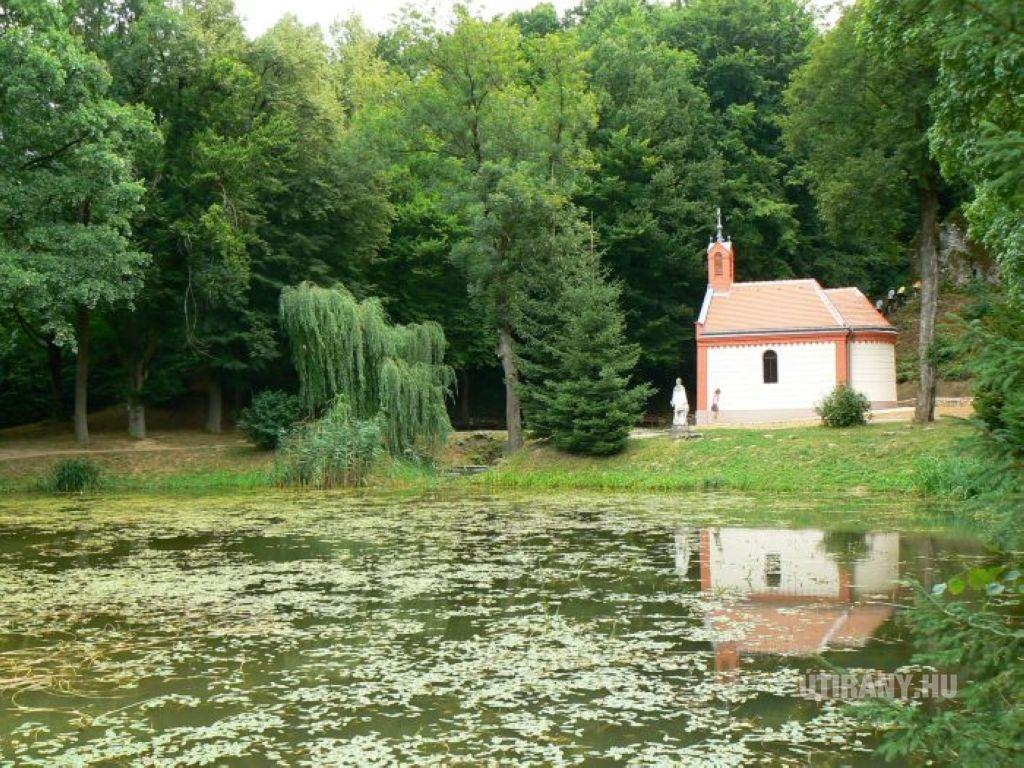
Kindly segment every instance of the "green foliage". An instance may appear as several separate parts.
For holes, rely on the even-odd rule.
[[[855,426],[866,424],[871,405],[867,397],[846,385],[838,385],[829,393],[815,409],[821,419],[824,426],[836,428]]]
[[[973,380],[978,438],[959,446],[958,456],[925,468],[922,482],[964,501],[957,509],[995,544],[1018,551],[1024,541],[1024,520],[1020,513],[1024,492],[1024,398],[1024,338],[1021,333],[1020,285],[1024,238],[1021,163],[1022,112],[1019,107],[1022,42],[1016,3],[997,0],[983,4],[925,0],[875,0],[869,20],[879,36],[896,36],[902,45],[925,39],[937,50],[937,76],[928,101],[935,118],[928,135],[930,149],[948,179],[973,188],[965,208],[972,234],[990,248],[998,263],[1006,295],[968,309],[965,332],[948,350],[962,358]],[[1024,682],[1021,582],[1018,569],[975,569],[937,587],[934,594],[921,596],[910,617],[917,644],[925,649],[915,660],[961,675],[958,695],[933,707],[897,707],[864,713],[873,722],[888,722],[890,729],[880,749],[888,758],[920,757],[967,766],[1017,764],[1024,753],[1024,730],[1020,716],[1020,692]],[[983,593],[981,600],[964,599],[971,591]]]
[[[387,448],[395,456],[407,453],[429,453],[440,449],[451,429],[444,403],[453,385],[453,372],[444,362],[446,341],[442,329],[435,323],[392,325],[377,299],[359,301],[344,287],[324,288],[305,283],[283,289],[280,302],[281,321],[291,346],[293,360],[300,379],[300,397],[305,411],[314,416],[342,396],[355,419],[366,420],[382,415]]]
[[[296,427],[282,438],[277,458],[276,473],[278,484],[320,489],[359,485],[363,483],[378,457],[383,453],[385,422],[381,414],[365,419],[357,418],[344,397],[338,397],[328,408],[321,419]]]
[[[70,458],[58,461],[52,468],[46,483],[47,488],[52,492],[71,493],[79,493],[94,490],[100,485],[100,469],[92,460],[85,458]]]
[[[111,77],[103,63],[66,30],[66,20],[50,18],[50,24],[33,26],[6,25],[0,36],[0,114],[4,115],[0,153],[0,303],[41,314],[43,332],[60,344],[74,346],[75,339],[70,319],[76,309],[127,303],[141,288],[144,267],[150,258],[131,239],[131,217],[138,209],[145,189],[134,173],[136,158],[157,141],[151,115],[145,108],[118,105],[111,97]]]
[[[968,321],[966,331],[960,342],[961,349],[970,352],[967,365],[973,381],[974,406],[978,424],[995,452],[1014,462],[1024,461],[1024,327],[1022,327],[1020,307],[1002,297],[994,296],[988,305],[982,308],[978,316]]]
[[[793,267],[807,257],[798,253],[799,228],[796,207],[786,186],[791,160],[783,150],[780,127],[785,113],[783,93],[796,69],[807,59],[809,45],[816,36],[813,18],[805,3],[794,0],[693,0],[664,13],[664,37],[672,46],[697,55],[696,78],[710,102],[714,147],[722,162],[720,182],[709,190],[725,213],[729,232],[738,243],[743,255],[742,279],[768,279],[793,276]],[[708,220],[712,206],[707,204]]]
[[[965,501],[975,498],[991,489],[992,485],[985,462],[971,452],[958,451],[945,456],[924,456],[920,458],[915,469],[915,485],[921,493],[941,498]]]
[[[292,394],[275,390],[266,390],[256,394],[253,398],[251,404],[242,411],[237,422],[238,426],[252,443],[263,450],[270,450],[276,448],[282,436],[299,420],[301,413],[301,406],[298,398]]]
[[[121,101],[145,104],[159,116],[164,148],[146,157],[141,169],[149,179],[144,211],[136,219],[138,238],[153,256],[145,287],[130,315],[117,324],[125,368],[140,367],[144,379],[150,366],[173,366],[184,358],[208,380],[230,382],[267,368],[279,354],[275,327],[280,286],[305,278],[335,279],[372,254],[386,237],[390,214],[379,177],[381,168],[368,141],[354,140],[335,92],[335,71],[321,31],[286,17],[256,40],[247,41],[236,13],[228,3],[187,3],[179,7],[155,0],[135,4],[93,4],[81,10],[88,43],[108,63]]]
[[[912,661],[958,677],[958,689],[955,697],[932,700],[925,706],[914,706],[907,702],[877,703],[861,710],[862,717],[869,722],[885,724],[888,734],[878,751],[889,760],[926,757],[933,761],[972,768],[1018,764],[1024,749],[1024,723],[1020,716],[1019,702],[1024,681],[1024,637],[1020,619],[1024,605],[1024,580],[1019,569],[1006,565],[973,568],[933,587],[930,593],[921,591],[908,619],[918,651]]]
[[[937,82],[929,100],[936,119],[928,137],[930,147],[947,178],[973,186],[974,196],[965,207],[971,235],[988,248],[999,262],[1002,280],[1013,300],[1024,300],[1024,111],[1020,107],[1020,95],[1024,90],[1024,34],[1020,22],[1020,4],[1015,0],[986,0],[982,3],[953,0],[877,0],[875,13],[879,23],[903,10],[916,18],[920,34],[932,41],[938,56]]]
[[[1024,517],[1020,512],[1024,493],[1024,329],[1020,323],[1021,309],[1005,292],[984,290],[964,310],[963,331],[953,348],[958,356],[962,357],[971,380],[974,399],[974,415],[972,421],[977,430],[976,439],[965,443],[962,450],[976,466],[972,476],[972,492],[963,513],[982,527],[990,539],[1005,547],[1019,548],[1024,541]]]
[[[575,34],[565,29],[524,37],[518,26],[500,18],[490,22],[475,18],[460,6],[450,33],[406,27],[397,32],[418,42],[404,45],[399,61],[411,76],[409,103],[403,111],[413,147],[429,147],[430,161],[417,170],[428,175],[430,190],[444,200],[458,223],[450,257],[464,273],[464,282],[499,351],[505,377],[509,446],[519,447],[519,410],[513,394],[518,376],[514,363],[516,340],[512,333],[520,282],[548,253],[536,246],[545,240],[546,208],[569,206],[569,198],[592,161],[584,139],[594,121],[595,101],[586,84],[585,57]]]
[[[530,416],[560,450],[578,454],[607,455],[619,452],[624,448],[630,430],[640,419],[651,387],[631,384],[630,377],[639,355],[639,348],[624,341],[625,324],[619,305],[619,288],[605,279],[594,255],[587,265],[566,274],[545,333],[536,333],[532,346],[528,343],[523,351],[526,380],[523,390]]]
[[[57,415],[61,413],[56,407],[58,397],[63,401],[63,389],[55,395],[51,382],[51,375],[47,368],[47,358],[39,353],[33,338],[0,319],[0,390],[9,396],[0,397],[0,428],[6,427]],[[56,348],[57,361],[63,363],[62,349]]]
[[[612,275],[622,286],[624,304],[629,307],[626,338],[641,345],[640,367],[645,371],[675,370],[680,363],[680,340],[690,333],[706,284],[706,270],[698,252],[712,221],[725,167],[714,143],[709,99],[699,83],[699,62],[692,52],[667,43],[659,18],[651,8],[638,4],[596,4],[584,19],[580,34],[588,49],[587,68],[599,103],[599,122],[589,141],[596,164],[579,200],[593,215],[595,234]],[[729,207],[728,217],[737,212]]]
[[[597,97],[599,121],[588,142],[596,165],[575,200],[592,213],[597,240],[613,278],[622,284],[628,340],[641,346],[640,369],[647,375],[667,378],[696,363],[693,347],[679,342],[688,338],[706,288],[706,268],[700,247],[712,229],[715,205],[722,206],[727,228],[741,248],[740,279],[769,279],[811,275],[829,279],[845,278],[840,261],[800,230],[797,205],[807,194],[786,179],[791,161],[781,146],[779,126],[785,109],[781,96],[793,70],[803,62],[816,30],[802,3],[787,1],[711,0],[673,4],[615,0],[583,4],[576,10],[592,89]],[[818,228],[813,210],[808,213],[812,230]]]
[[[808,63],[795,73],[785,97],[790,110],[784,119],[786,144],[799,162],[793,175],[810,189],[837,265],[851,277],[883,289],[907,269],[902,246],[910,240],[918,221],[918,208],[921,191],[938,183],[938,173],[925,142],[929,116],[928,102],[934,80],[934,54],[926,40],[919,38],[900,47],[881,34],[868,35],[864,31],[869,3],[851,5],[832,30],[813,43]]]
[[[452,245],[459,238],[457,218],[435,192],[426,189],[426,181],[405,173],[392,192],[395,212],[389,240],[373,263],[374,289],[395,321],[402,323],[421,323],[432,319],[443,327],[448,345],[446,357],[453,367],[463,369],[491,366],[493,359],[493,342],[486,321],[464,287],[465,275],[450,257]]]
[[[287,375],[277,328],[280,287],[308,279],[324,286],[340,280],[358,296],[375,295],[392,318],[401,323],[440,322],[450,345],[448,360],[462,370],[492,366],[497,335],[514,351],[525,284],[554,261],[550,213],[593,224],[593,240],[622,290],[627,340],[640,345],[643,374],[679,373],[690,361],[678,355],[705,287],[700,247],[718,203],[743,251],[744,278],[843,274],[848,261],[803,240],[796,203],[807,195],[784,184],[790,160],[780,143],[781,93],[816,32],[798,0],[702,0],[670,8],[633,0],[588,2],[561,19],[549,4],[488,21],[460,8],[451,28],[438,28],[414,14],[381,37],[352,20],[333,29],[329,38],[287,16],[256,40],[248,40],[229,2],[50,3],[27,0],[3,14],[9,78],[21,86],[5,93],[4,114],[18,115],[4,130],[18,144],[33,119],[40,153],[63,139],[78,117],[99,128],[95,140],[71,147],[61,162],[18,169],[13,155],[5,165],[13,193],[0,195],[0,210],[11,214],[1,255],[0,301],[17,303],[42,337],[70,343],[69,311],[81,292],[114,332],[99,355],[124,369],[116,375],[130,403],[152,401],[155,389],[178,391],[195,378],[248,390],[253,375],[276,387]],[[35,222],[46,227],[81,211],[63,191],[110,177],[118,203],[92,207],[89,226],[109,230],[111,242],[72,258],[70,245],[48,230],[27,246],[20,229],[38,201],[54,204]],[[56,101],[70,118],[38,111],[59,71],[76,72]],[[19,35],[33,38],[32,66],[17,58]],[[506,380],[515,384],[511,355],[504,355]]]

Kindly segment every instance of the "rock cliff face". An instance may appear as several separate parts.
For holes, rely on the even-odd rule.
[[[951,344],[960,334],[955,316],[963,310],[969,299],[969,286],[978,282],[996,286],[999,282],[997,266],[984,250],[971,241],[961,223],[948,221],[941,225],[939,254],[941,284],[938,294],[935,342],[939,357],[938,366],[937,396],[945,398],[964,398],[970,396],[971,386],[961,360]],[[917,381],[917,351],[920,309],[916,279],[912,277],[905,286],[893,286],[893,299],[883,299],[883,310],[900,333],[896,349],[898,393],[901,402],[915,397],[914,387]]]
[[[940,229],[940,270],[942,279],[948,283],[959,286],[965,286],[973,281],[982,280],[993,285],[998,283],[998,268],[994,261],[968,238],[966,232],[958,223],[946,222]]]
[[[935,345],[939,352],[937,389],[937,397],[962,397],[970,395],[970,382],[963,368],[963,361],[953,352],[952,343],[960,335],[959,326],[954,316],[962,310],[970,298],[964,286],[945,280],[939,290],[936,323]],[[915,397],[914,386],[917,380],[917,352],[919,317],[920,308],[916,296],[912,296],[888,316],[890,320],[899,330],[899,337],[896,347],[898,398],[902,401]]]

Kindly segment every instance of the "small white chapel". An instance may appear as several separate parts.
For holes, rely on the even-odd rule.
[[[865,395],[877,409],[896,405],[895,344],[898,332],[857,287],[825,289],[814,278],[740,283],[735,280],[736,253],[732,240],[723,238],[720,212],[716,234],[707,247],[708,286],[696,325],[697,363],[697,423],[774,421],[815,417],[814,407],[838,384],[845,384]]]

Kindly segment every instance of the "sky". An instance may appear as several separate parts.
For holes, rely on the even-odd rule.
[[[437,13],[436,19],[444,21],[458,0],[429,0],[412,3],[407,0],[269,0],[235,0],[237,11],[242,18],[249,36],[257,36],[274,24],[284,13],[293,13],[305,24],[319,23],[325,30],[336,19],[343,19],[354,14],[360,15],[368,28],[375,31],[383,31],[392,25],[392,19],[403,7],[415,6],[420,12],[432,7]],[[476,0],[465,4],[477,15],[487,18],[500,14],[532,7],[545,0]],[[565,10],[578,4],[578,0],[546,0],[553,4],[560,14]]]
[[[274,24],[284,13],[294,13],[304,25],[318,23],[326,30],[334,20],[346,18],[354,13],[360,15],[368,28],[375,31],[383,31],[392,25],[392,19],[404,6],[415,5],[420,11],[432,6],[437,13],[436,17],[441,23],[450,16],[451,9],[458,0],[427,0],[423,2],[411,3],[406,0],[235,0],[236,7],[245,24],[247,32],[251,37],[257,36]],[[487,18],[496,15],[535,6],[543,0],[475,0],[468,4],[475,14]],[[579,0],[547,0],[554,5],[560,14],[569,8],[578,4]],[[835,5],[838,0],[812,0],[812,4],[822,8]]]

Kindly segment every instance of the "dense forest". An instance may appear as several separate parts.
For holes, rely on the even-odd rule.
[[[1020,9],[1012,0],[861,0],[828,27],[801,0],[695,0],[667,5],[631,0],[588,0],[560,18],[549,4],[488,20],[461,9],[441,23],[410,10],[383,34],[370,33],[354,18],[323,31],[287,16],[258,39],[248,40],[229,0],[2,0],[0,18],[0,424],[74,416],[77,436],[87,441],[86,409],[123,401],[131,434],[145,435],[145,405],[174,405],[191,393],[205,392],[209,431],[261,389],[297,390],[298,381],[278,312],[283,287],[342,284],[359,301],[374,297],[395,324],[438,323],[446,335],[456,422],[507,413],[515,448],[522,404],[526,427],[544,432],[541,403],[587,396],[588,389],[551,392],[517,383],[543,380],[553,357],[584,348],[600,359],[627,418],[642,398],[693,372],[692,327],[705,287],[704,247],[719,206],[738,249],[740,280],[814,276],[826,285],[855,285],[875,299],[894,286],[922,280],[922,377],[929,385],[939,229],[948,219],[965,223],[975,247],[999,262],[1002,287],[971,326],[989,352],[978,371],[998,371],[1021,359],[1018,314],[1024,246],[1022,227],[1022,56]],[[986,401],[998,432],[1011,397],[994,377]]]
[[[449,18],[435,19],[409,9],[383,34],[347,18],[324,30],[286,15],[262,36],[249,39],[230,0],[0,0],[0,428],[49,418],[88,444],[90,409],[123,408],[125,434],[145,438],[147,408],[160,408],[188,427],[194,413],[215,434],[232,418],[257,447],[279,452],[259,483],[318,488],[359,485],[384,453],[392,468],[433,467],[456,426],[507,426],[509,453],[531,435],[551,442],[504,462],[568,460],[603,491],[608,462],[584,465],[558,451],[603,456],[620,452],[645,410],[668,411],[668,391],[678,375],[694,393],[694,324],[707,284],[705,245],[721,209],[742,281],[813,276],[826,286],[857,286],[874,301],[903,286],[911,341],[898,364],[917,384],[916,421],[932,420],[938,373],[952,369],[972,383],[973,426],[947,455],[914,455],[901,438],[938,446],[936,427],[859,431],[893,437],[838,457],[813,428],[786,452],[807,490],[844,500],[865,490],[841,465],[894,461],[888,504],[908,488],[955,502],[956,513],[1010,553],[1024,547],[1024,4],[1017,0],[851,0],[827,23],[808,0],[585,0],[561,17],[550,4],[489,19],[458,6]],[[921,649],[914,663],[963,673],[961,695],[947,702],[862,708],[861,717],[887,731],[880,751],[886,758],[974,766],[1021,764],[1021,632],[1016,627],[1024,581],[1013,561],[977,568],[919,595],[909,623]],[[665,440],[678,474],[721,459],[722,442]],[[52,490],[94,488],[100,468],[80,456],[54,464]],[[951,290],[942,244],[953,233],[980,270]],[[759,454],[735,439],[727,455],[747,493]],[[669,469],[657,453],[637,475],[660,482]],[[840,385],[842,393],[862,424],[868,400]],[[619,479],[627,474],[645,439],[619,459]],[[956,312],[939,317],[940,297],[956,292]],[[946,601],[972,592],[1008,602]],[[703,477],[703,490],[725,487],[718,476]],[[766,453],[781,445],[750,433]],[[27,722],[19,739],[39,736]]]

